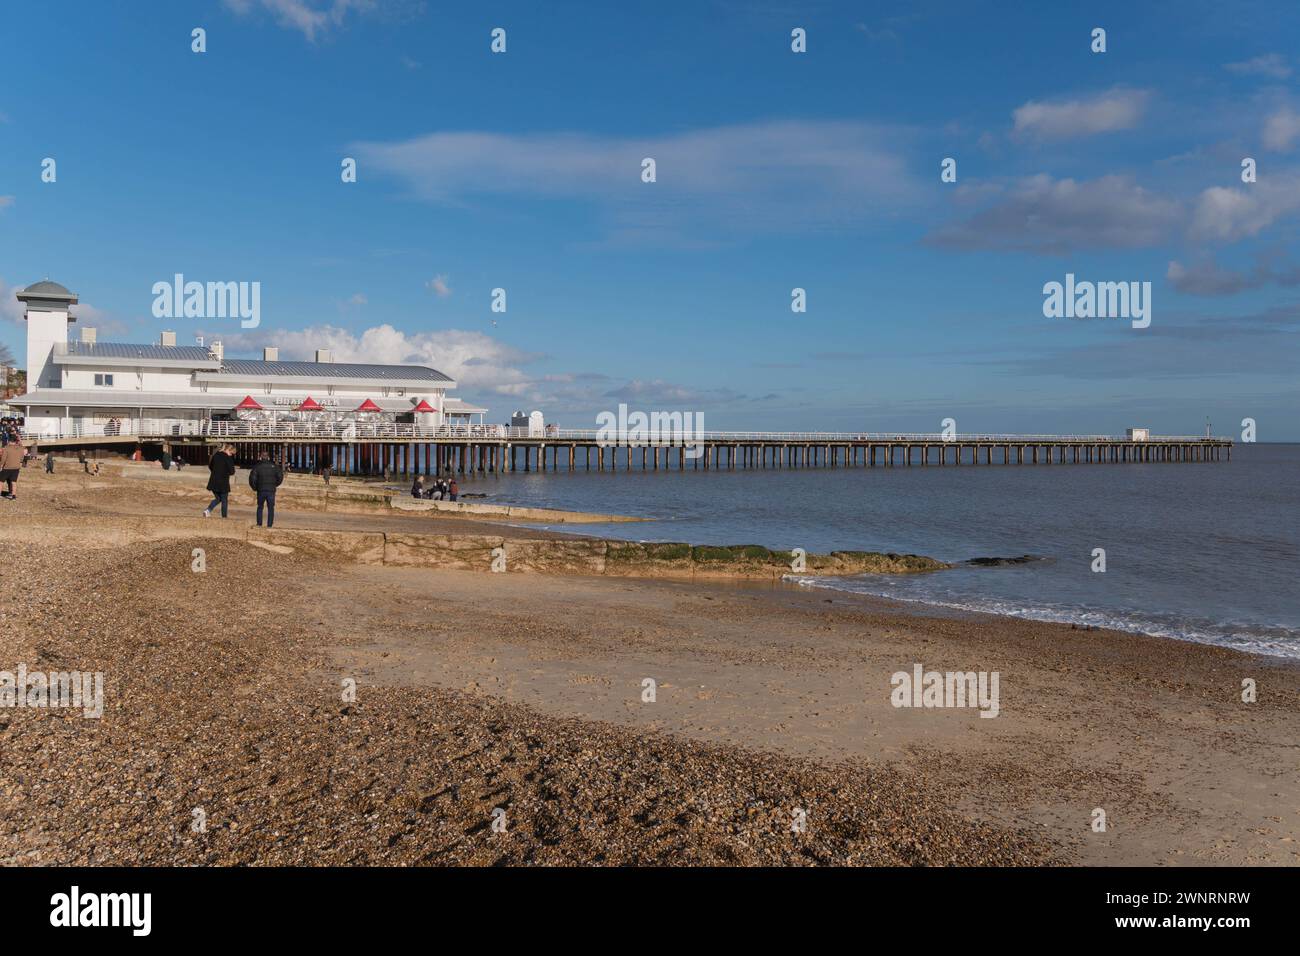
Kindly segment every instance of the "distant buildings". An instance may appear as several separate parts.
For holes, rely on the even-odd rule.
[[[0,364],[0,399],[8,399],[16,395],[26,392],[26,375],[24,370],[13,365],[7,364]]]

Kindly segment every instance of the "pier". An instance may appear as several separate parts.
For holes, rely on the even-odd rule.
[[[1204,463],[1231,460],[1232,439],[1200,436],[1151,436],[1137,441],[1123,436],[974,434],[946,436],[936,433],[762,432],[703,432],[687,441],[615,441],[592,430],[548,429],[545,434],[493,425],[423,427],[402,423],[337,424],[204,421],[189,430],[174,425],[154,428],[145,420],[133,434],[32,435],[44,447],[167,446],[173,455],[193,464],[205,464],[213,445],[232,441],[240,464],[251,464],[268,445],[274,460],[293,470],[314,471],[326,465],[338,474],[398,476],[562,471],[641,472],[821,468],[961,467],[1151,463]]]

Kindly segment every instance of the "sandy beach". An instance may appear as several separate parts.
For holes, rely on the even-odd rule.
[[[66,459],[52,478],[29,466],[3,512],[10,527],[8,600],[0,609],[0,669],[103,671],[104,717],[54,710],[0,709],[0,862],[25,865],[68,863],[538,864],[1273,864],[1300,863],[1300,669],[1291,663],[1204,645],[982,615],[956,615],[787,584],[476,572],[354,563],[216,537],[196,515],[206,502],[198,469],[184,480],[84,476]],[[924,670],[998,672],[1001,702],[993,720],[973,708],[894,707],[891,674]],[[296,511],[285,503],[276,527],[344,531],[417,527],[442,533],[546,536],[544,532],[465,518]],[[114,547],[100,532],[142,521],[172,528],[171,539]],[[228,523],[252,523],[247,487],[239,488]],[[55,525],[80,529],[82,544],[42,531]],[[1259,699],[1243,703],[1242,680],[1254,680]],[[192,571],[193,548],[204,549],[206,570]]]

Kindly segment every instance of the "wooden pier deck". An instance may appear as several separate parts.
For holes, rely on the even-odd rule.
[[[594,431],[558,430],[548,435],[516,434],[495,425],[421,431],[417,426],[388,424],[321,435],[319,426],[288,426],[217,428],[203,435],[139,435],[141,443],[167,443],[177,455],[197,463],[205,462],[211,445],[227,441],[235,443],[241,462],[254,461],[264,446],[271,445],[274,459],[293,469],[314,470],[327,463],[337,474],[485,474],[550,471],[663,471],[807,468],[950,467],[965,466],[1216,462],[1231,460],[1232,439],[1189,436],[1153,436],[1146,440],[1093,435],[958,435],[948,438],[933,434],[799,433],[708,432],[684,446],[679,442],[602,440]]]

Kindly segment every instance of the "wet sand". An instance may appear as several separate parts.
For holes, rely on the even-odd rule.
[[[0,615],[0,667],[104,669],[110,686],[103,720],[0,709],[0,745],[10,757],[0,779],[0,860],[11,862],[556,862],[1278,864],[1300,863],[1300,667],[1219,648],[991,616],[928,615],[877,600],[784,586],[481,573],[353,565],[202,538],[108,551],[12,545],[10,559],[29,585]],[[141,494],[131,483],[29,473],[16,503],[0,502],[9,521],[65,516],[94,528],[126,512],[167,517],[207,502]],[[927,669],[1000,672],[1000,716],[983,720],[976,710],[894,708],[889,677],[918,663]],[[276,525],[384,528],[405,520],[470,532],[468,520],[284,513]],[[208,834],[190,832],[190,812],[208,807]],[[208,550],[207,572],[190,571],[191,545]],[[1259,701],[1241,702],[1242,678],[1257,681]],[[494,807],[504,806],[507,832],[492,831]],[[343,680],[356,681],[357,700],[339,700]],[[1106,832],[1091,829],[1097,808],[1106,811]],[[802,834],[790,828],[796,809],[807,814]]]

